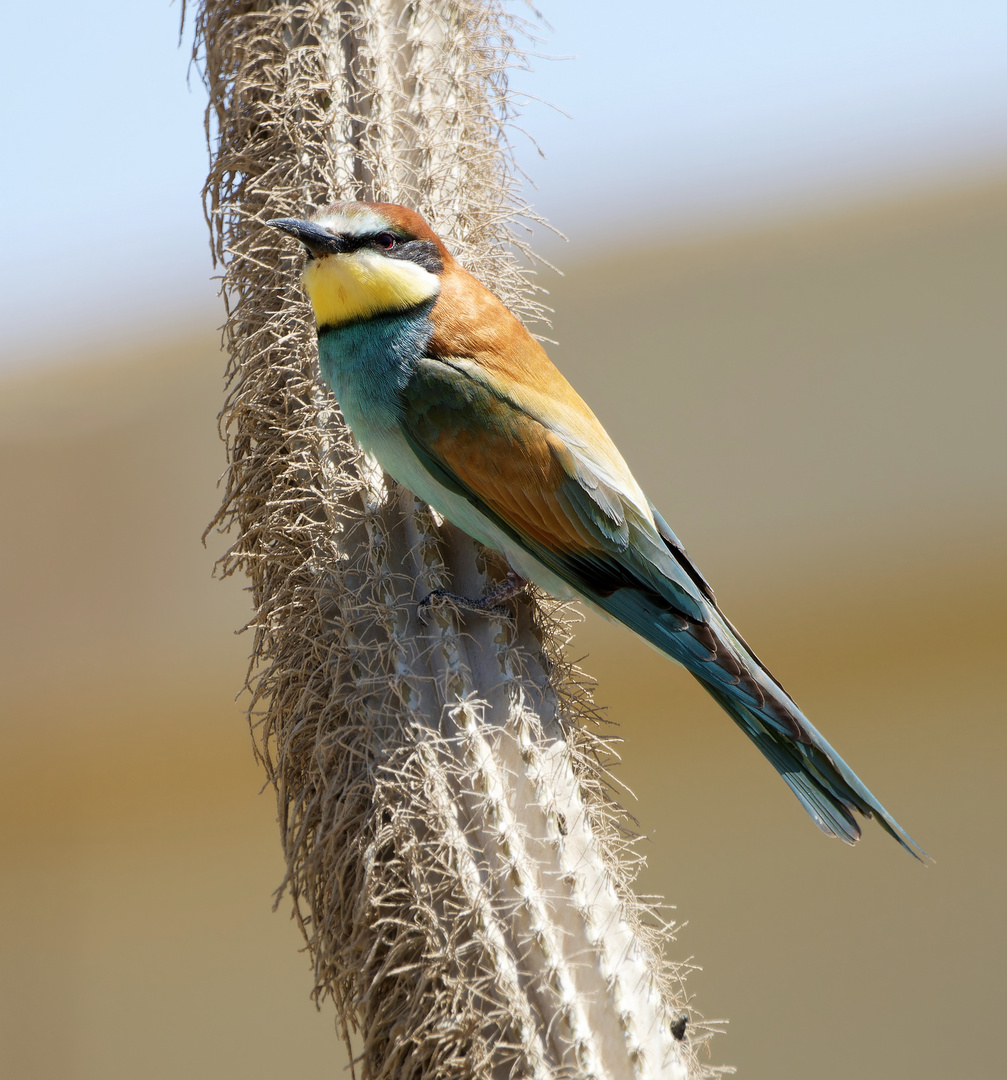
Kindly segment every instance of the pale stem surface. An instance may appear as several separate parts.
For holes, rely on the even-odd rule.
[[[233,533],[223,571],[248,574],[255,606],[249,684],[259,752],[277,794],[288,891],[314,961],[317,997],[331,998],[364,1078],[503,1078],[637,1080],[707,1075],[695,1056],[707,1033],[694,1017],[682,1042],[671,1031],[685,1004],[679,969],[664,959],[671,929],[629,887],[639,862],[605,778],[606,747],[596,734],[590,694],[563,656],[568,633],[556,605],[537,594],[517,601],[514,622],[439,609],[426,627],[417,617],[417,601],[437,586],[477,596],[507,568],[419,503],[361,455],[318,376],[312,320],[297,283],[298,258],[265,222],[340,198],[404,202],[423,213],[461,261],[525,319],[540,313],[512,224],[522,210],[508,144],[507,68],[522,61],[513,39],[523,26],[496,0],[325,0],[300,4],[204,1],[197,15],[197,50],[210,92],[208,135],[217,142],[207,188],[208,218],[223,272],[229,393],[220,419],[230,452],[226,494],[216,524]]]

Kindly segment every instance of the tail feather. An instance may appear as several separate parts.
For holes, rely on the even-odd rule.
[[[928,857],[892,817],[802,713],[777,680],[722,613],[713,594],[668,529],[660,534],[695,590],[689,605],[678,604],[684,585],[656,564],[634,559],[615,565],[623,579],[606,563],[592,564],[593,557],[562,558],[543,549],[535,554],[563,577],[578,579],[578,592],[609,616],[618,620],[692,673],[768,759],[821,830],[853,845],[862,835],[855,813],[877,820],[881,827],[914,857],[922,861]],[[606,589],[595,589],[591,580],[604,581]]]
[[[907,851],[921,861],[929,858],[878,801],[845,762],[803,717],[801,726],[807,741],[795,741],[769,724],[753,710],[731,698],[720,689],[700,678],[701,684],[732,718],[771,763],[821,830],[852,845],[860,839],[861,830],[854,816],[854,810],[873,819]]]
[[[711,593],[706,597],[708,619],[701,623],[674,609],[668,601],[652,592],[627,587],[596,599],[597,605],[690,671],[768,759],[821,830],[853,845],[862,835],[855,813],[878,820],[879,825],[913,856],[922,861],[928,858],[809,721],[716,605]]]

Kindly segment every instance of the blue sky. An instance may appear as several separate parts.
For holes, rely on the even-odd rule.
[[[545,55],[511,79],[516,90],[553,103],[569,117],[530,99],[523,123],[548,156],[541,159],[528,139],[515,135],[518,159],[537,185],[531,201],[581,249],[602,236],[660,226],[689,232],[930,183],[1007,166],[1007,4],[990,0],[803,0],[647,0],[616,6],[609,0],[541,0],[540,9],[551,26],[535,49]],[[1,362],[10,365],[106,339],[126,339],[142,326],[161,333],[196,311],[215,318],[211,270],[199,194],[207,163],[202,130],[204,96],[197,74],[188,70],[188,39],[178,48],[178,8],[160,0],[96,0],[49,5],[60,14],[45,28],[44,49],[10,49],[0,119],[7,166],[0,176],[7,219],[0,271]],[[42,41],[25,5],[7,19],[9,41]]]

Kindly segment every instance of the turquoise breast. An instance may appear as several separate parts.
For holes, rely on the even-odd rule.
[[[399,423],[400,397],[417,361],[423,356],[433,331],[429,316],[434,300],[402,312],[386,314],[336,327],[319,328],[319,362],[322,377],[336,396],[345,419],[361,444],[369,449],[375,434],[397,427]]]

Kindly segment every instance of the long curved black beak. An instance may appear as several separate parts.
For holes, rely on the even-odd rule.
[[[319,225],[305,220],[290,218],[268,220],[266,224],[279,229],[291,235],[300,241],[312,256],[317,256],[346,253],[350,248],[347,238],[333,234]]]

